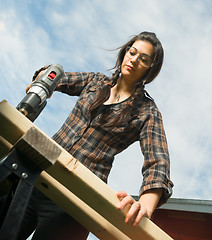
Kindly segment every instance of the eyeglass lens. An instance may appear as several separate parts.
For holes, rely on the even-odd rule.
[[[143,66],[147,67],[150,67],[152,64],[152,60],[147,54],[143,53],[139,54],[138,60],[140,64],[141,63]],[[127,53],[129,57],[133,57],[138,54],[138,50],[135,48],[132,47],[130,48],[131,47],[127,48]]]

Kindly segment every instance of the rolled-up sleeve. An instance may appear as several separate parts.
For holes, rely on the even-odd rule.
[[[149,190],[156,189],[162,189],[163,193],[161,198],[158,204],[159,206],[166,202],[170,195],[171,197],[173,184],[170,179],[170,162],[169,155],[165,133],[164,131],[162,118],[160,112],[157,110],[152,114],[148,116],[142,128],[140,135],[140,144],[142,152],[144,156],[144,163],[142,169],[143,178],[143,182],[139,194],[141,195]]]

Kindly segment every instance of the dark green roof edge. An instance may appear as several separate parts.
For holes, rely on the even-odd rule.
[[[171,198],[170,198],[165,204],[160,207],[160,209],[177,210],[182,211],[197,212],[204,213],[208,213],[212,214],[212,201],[210,200],[189,199]],[[136,200],[138,200],[138,196],[131,196]]]

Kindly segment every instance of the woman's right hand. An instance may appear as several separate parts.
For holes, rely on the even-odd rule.
[[[49,68],[50,65],[47,65],[43,67],[35,72],[32,79],[32,83],[29,84],[26,88],[26,94],[28,92],[34,81],[36,81],[39,76],[43,74],[46,69]]]
[[[43,73],[44,73],[45,70],[41,70],[43,71],[40,71],[30,84],[26,87],[26,94],[34,82],[35,81],[36,81],[39,76]]]

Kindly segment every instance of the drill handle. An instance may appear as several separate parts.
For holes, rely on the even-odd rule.
[[[45,106],[46,104],[46,99],[50,97],[61,79],[64,75],[64,71],[62,67],[58,64],[53,64],[48,67],[47,66],[39,70],[35,73],[33,77],[33,81],[27,88],[27,94],[18,105],[17,109],[30,119],[32,121],[34,121],[37,116],[38,116]]]

